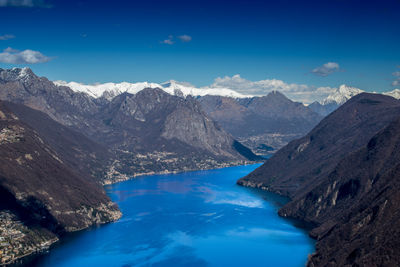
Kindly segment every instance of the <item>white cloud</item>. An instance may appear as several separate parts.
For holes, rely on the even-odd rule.
[[[184,34],[186,35],[183,35],[177,36],[177,40],[178,39],[182,42],[190,42],[192,39],[192,37],[188,35]],[[162,41],[160,42],[163,44],[173,45],[175,42],[174,37],[173,35],[169,35],[168,37],[169,38]]]
[[[251,81],[243,78],[238,74],[231,77],[230,76],[220,77],[216,78],[209,88],[226,88],[231,89],[243,94],[248,95],[262,96],[274,91],[279,91],[292,100],[305,103],[311,103],[315,101],[319,101],[325,98],[330,94],[335,91],[336,88],[326,87],[318,87],[306,85],[305,84],[287,83],[281,80],[274,79],[270,79],[255,81]]]
[[[171,45],[175,43],[173,39],[174,38],[173,35],[169,35],[168,37],[169,38],[164,40],[160,43]]]
[[[183,42],[190,42],[192,39],[192,37],[188,35],[182,35],[177,37]]]
[[[48,8],[52,6],[48,4],[47,4],[42,0],[0,0],[0,7],[39,7]]]
[[[29,50],[29,49],[22,51],[16,50],[10,47],[9,47],[5,49],[4,49],[2,53],[0,53],[0,62],[4,63],[13,64],[31,64],[42,63],[47,62],[51,60],[51,58],[44,55],[41,52],[37,51]]]
[[[7,48],[3,50],[4,52],[13,53],[19,52],[19,50],[14,49],[10,47]]]
[[[339,64],[335,62],[330,62],[323,64],[323,65],[312,70],[311,72],[319,76],[323,76],[324,77],[329,75],[340,70]]]
[[[0,40],[7,40],[15,38],[15,36],[14,35],[6,34],[4,35],[0,35]]]
[[[400,71],[395,71],[397,72],[393,72],[392,74],[395,78],[396,77],[394,81],[392,82],[392,86],[399,86],[400,84]]]

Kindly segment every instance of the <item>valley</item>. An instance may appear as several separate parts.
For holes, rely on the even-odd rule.
[[[377,264],[391,261],[368,255],[375,252],[369,244],[363,245],[366,251],[359,251],[352,242],[366,242],[360,233],[371,231],[369,224],[373,224],[376,230],[373,235],[386,238],[372,218],[381,210],[384,220],[396,219],[384,212],[383,200],[396,201],[396,193],[383,193],[388,184],[395,183],[390,177],[396,172],[393,147],[397,147],[396,120],[400,115],[400,101],[388,94],[368,94],[356,88],[341,86],[323,101],[307,105],[293,101],[276,91],[260,97],[235,94],[228,90],[199,89],[176,83],[154,84],[150,83],[130,84],[109,84],[93,87],[76,86],[69,88],[70,83],[52,82],[44,77],[38,77],[29,68],[0,70],[0,152],[1,156],[0,175],[2,198],[1,215],[1,253],[3,263],[37,261],[46,266],[46,256],[37,256],[55,246],[72,232],[81,231],[96,225],[114,222],[124,217],[107,188],[131,179],[135,185],[153,177],[191,177],[192,171],[218,169],[223,172],[233,165],[246,170],[255,163],[266,162],[236,182],[240,185],[270,191],[288,198],[278,205],[273,213],[311,226],[310,236],[317,240],[315,252],[310,256],[307,265],[312,266],[326,265],[333,262],[343,264],[364,263],[374,257]],[[347,233],[348,246],[342,245],[351,255],[340,249],[327,249],[327,242],[341,242],[330,233]],[[166,186],[186,191],[206,190],[206,204],[210,189],[197,189],[185,185],[189,178]],[[362,199],[376,195],[376,206],[370,214],[368,203]],[[384,166],[369,157],[376,153],[383,153],[381,157],[388,157]],[[347,169],[346,161],[358,164],[359,174]],[[229,199],[225,204],[241,206],[242,200]],[[353,227],[355,219],[360,226],[350,231],[340,226]],[[379,185],[374,182],[381,174],[385,177]],[[134,260],[131,254],[122,256],[125,261]],[[254,191],[268,202],[275,200]],[[263,203],[254,198],[248,207],[253,208],[253,203]],[[365,173],[360,172],[369,168],[364,164],[372,164],[372,169]],[[382,145],[376,146],[374,140],[381,140]],[[366,181],[355,177],[370,177]],[[393,251],[391,255],[396,260],[397,254]],[[226,194],[236,197],[236,193],[230,192]],[[241,178],[233,172],[231,177]],[[28,261],[23,258],[32,254]],[[263,263],[258,259],[254,264]],[[182,260],[194,260],[190,257]]]

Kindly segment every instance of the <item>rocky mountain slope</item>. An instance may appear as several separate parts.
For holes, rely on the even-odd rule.
[[[227,131],[244,144],[260,154],[266,154],[265,147],[280,148],[288,142],[305,134],[320,121],[322,117],[300,103],[293,102],[280,93],[275,91],[263,97],[243,98],[233,98],[218,96],[205,96],[198,99],[207,114],[216,121]]]
[[[310,259],[309,266],[343,266],[347,264],[359,266],[368,265],[374,266],[390,265],[400,260],[399,255],[393,248],[397,246],[397,230],[389,229],[387,225],[399,225],[399,219],[395,211],[399,198],[396,191],[399,167],[398,163],[400,115],[400,101],[384,95],[362,93],[352,98],[322,121],[306,136],[290,143],[279,151],[263,165],[247,176],[239,180],[238,184],[265,189],[290,197],[291,201],[279,211],[281,216],[296,218],[309,223],[313,228],[310,234],[318,240],[316,253]]]
[[[113,153],[112,162],[104,162],[107,174],[104,178],[103,183],[114,182],[134,175],[187,170],[221,167],[236,164],[240,164],[259,158],[241,145],[203,113],[195,100],[190,97],[184,98],[166,93],[163,89],[146,88],[134,94],[126,93],[119,94],[110,100],[106,97],[94,98],[85,93],[75,92],[68,87],[58,86],[42,77],[37,77],[29,68],[19,69],[15,68],[10,70],[0,70],[0,99],[23,104],[46,113],[54,120],[75,131],[83,134],[91,140],[103,145]]]
[[[400,254],[397,248],[400,246],[400,214],[398,210],[400,203],[400,193],[398,189],[400,185],[400,117],[375,136],[362,148],[344,158],[329,175],[329,177],[306,195],[298,198],[283,210],[281,214],[297,217],[301,214],[301,218],[319,224],[318,228],[314,229],[311,233],[318,240],[316,253],[310,259],[309,266],[325,266],[331,264],[339,266],[349,265],[356,266],[396,266],[400,261]]]
[[[37,110],[32,109],[24,105],[7,102],[3,102],[4,106],[19,118],[20,121],[26,124],[41,136],[55,151],[61,158],[65,162],[72,168],[79,171],[81,173],[90,176],[95,180],[99,181],[103,177],[107,175],[107,166],[111,165],[115,159],[114,154],[102,145],[93,141],[82,134],[72,130],[68,127],[62,125],[53,120],[46,114]]]
[[[20,233],[1,245],[8,245],[2,249],[3,256],[11,260],[23,255],[31,253],[45,244],[49,245],[57,240],[57,236],[67,232],[83,229],[95,224],[105,223],[118,219],[121,214],[117,208],[106,195],[102,187],[93,180],[86,172],[80,173],[79,168],[75,169],[77,162],[69,157],[79,156],[89,151],[83,151],[70,155],[71,152],[60,154],[60,149],[51,145],[59,132],[63,132],[63,136],[59,140],[64,144],[65,140],[72,140],[76,137],[82,137],[78,134],[72,134],[62,126],[54,122],[48,127],[59,128],[46,132],[46,130],[37,131],[23,121],[27,119],[26,112],[31,112],[33,117],[40,117],[37,111],[32,110],[12,104],[0,102],[0,207],[2,220],[0,224],[1,236],[6,239],[8,232],[18,232],[14,226],[22,224],[29,228],[24,230],[22,225]],[[83,148],[78,141],[70,141],[75,148]],[[10,109],[19,110],[20,117]],[[42,114],[45,119],[41,124],[46,124],[46,115]],[[13,247],[10,251],[9,246]]]

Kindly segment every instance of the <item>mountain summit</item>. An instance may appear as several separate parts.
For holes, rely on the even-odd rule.
[[[343,84],[339,86],[336,90],[321,102],[322,105],[325,105],[329,104],[334,103],[338,105],[342,105],[343,104],[352,97],[361,93],[364,92],[363,90],[353,87],[348,86]]]

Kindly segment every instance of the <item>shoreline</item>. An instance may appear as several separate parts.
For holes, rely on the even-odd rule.
[[[45,248],[41,250],[37,250],[20,256],[6,263],[0,263],[0,266],[24,266],[28,265],[34,261],[38,258],[51,251],[52,247],[56,246],[64,240],[66,235],[74,234],[104,225],[115,222],[122,218],[123,214],[122,213],[121,217],[114,221],[111,221],[99,224],[95,224],[88,227],[84,228],[71,232],[67,232],[58,237],[57,239],[51,240],[52,242]],[[118,180],[108,183],[102,184],[103,187],[113,185],[122,182],[133,180],[138,177],[142,177],[154,175],[162,175],[183,173],[200,171],[215,170],[234,167],[242,166],[246,166],[250,165],[263,163],[264,161],[247,161],[238,163],[230,164],[226,166],[222,166],[213,168],[195,169],[191,169],[178,171],[166,171],[158,172],[140,173],[130,177],[126,179],[122,179]],[[22,261],[18,264],[17,261]]]
[[[255,164],[263,163],[269,158],[267,158],[263,161],[247,161],[229,164],[228,164],[224,166],[217,166],[208,168],[196,169],[177,170],[173,171],[167,171],[169,170],[157,172],[152,171],[144,173],[137,173],[133,175],[129,175],[123,174],[120,177],[122,178],[117,178],[114,180],[101,181],[101,185],[103,186],[116,184],[117,183],[135,179],[137,177],[156,175],[174,174],[181,173],[197,171],[201,171],[212,170],[221,169],[230,167],[241,166],[245,166]]]

